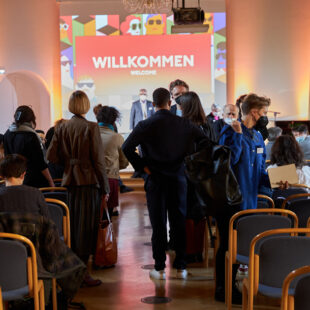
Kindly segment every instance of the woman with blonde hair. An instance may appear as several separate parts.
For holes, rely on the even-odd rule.
[[[76,91],[70,96],[69,103],[69,111],[75,115],[72,118],[55,128],[55,132],[50,146],[47,152],[47,156],[48,160],[54,163],[64,165],[64,171],[62,185],[68,188],[71,223],[71,228],[72,248],[83,261],[87,264],[90,255],[95,253],[100,213],[101,198],[107,199],[109,192],[109,185],[105,170],[105,165],[103,153],[103,147],[97,123],[86,121],[85,114],[90,110],[90,103],[86,94],[81,91]],[[84,281],[84,285],[91,286],[99,285],[102,281],[92,279],[88,273]]]

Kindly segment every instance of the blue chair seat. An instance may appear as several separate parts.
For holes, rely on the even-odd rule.
[[[2,297],[4,301],[8,301],[20,299],[23,299],[25,295],[29,294],[29,289],[28,285],[21,288],[13,290],[6,291],[2,291]]]
[[[261,284],[259,284],[258,292],[266,296],[276,298],[281,298],[282,296],[282,287],[280,288],[269,286]],[[289,291],[289,295],[294,295],[295,288],[290,288]]]
[[[248,265],[249,263],[249,257],[247,256],[242,255],[238,254],[237,254],[236,258],[239,263]]]

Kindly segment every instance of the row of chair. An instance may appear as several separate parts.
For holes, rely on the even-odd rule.
[[[229,247],[226,256],[226,300],[227,308],[231,309],[232,305],[231,301],[232,295],[232,268],[233,264],[245,264],[249,265],[249,278],[244,280],[243,287],[243,309],[253,310],[253,298],[259,293],[273,297],[281,297],[282,293],[282,283],[287,274],[295,269],[303,266],[310,265],[310,239],[306,236],[294,236],[298,233],[305,233],[310,234],[310,228],[298,228],[298,218],[296,214],[290,210],[269,208],[265,209],[246,210],[239,212],[231,218],[229,226]],[[295,255],[299,255],[297,260]],[[283,306],[288,304],[283,302]],[[292,295],[292,289],[289,294]]]

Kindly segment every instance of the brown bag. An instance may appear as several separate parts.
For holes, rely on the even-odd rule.
[[[109,212],[108,212],[105,200],[103,199],[101,204],[100,221],[98,231],[97,245],[96,249],[95,258],[95,265],[99,267],[106,267],[115,265],[117,261],[117,244],[116,239],[113,232],[113,225],[110,219]],[[104,209],[107,216],[107,220],[102,220],[102,216]]]

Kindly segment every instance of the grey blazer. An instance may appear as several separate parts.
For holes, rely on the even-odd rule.
[[[140,100],[139,100],[132,103],[130,118],[130,127],[131,131],[142,119],[143,121],[143,113],[141,104]],[[147,118],[151,116],[155,113],[154,108],[152,104],[152,102],[147,100]]]

